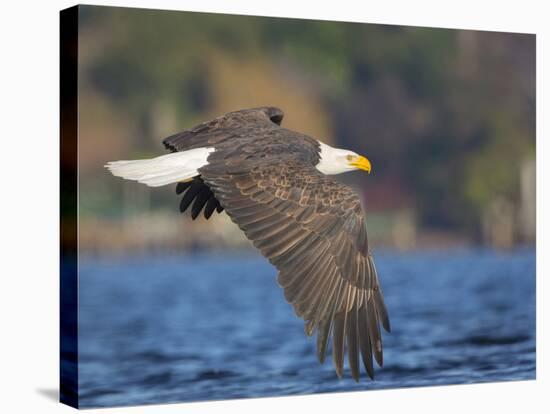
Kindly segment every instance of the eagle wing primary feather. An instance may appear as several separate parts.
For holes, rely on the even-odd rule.
[[[266,158],[256,159],[252,156],[239,156],[237,152],[228,149],[216,151],[211,157],[211,163],[200,170],[202,178],[211,189],[231,218],[269,261],[279,269],[278,283],[284,290],[285,299],[293,305],[296,314],[305,320],[305,332],[309,337],[317,330],[317,354],[320,362],[324,362],[329,339],[332,334],[333,361],[337,375],[341,377],[343,373],[345,347],[347,347],[350,369],[355,380],[359,380],[359,353],[369,376],[373,378],[373,356],[381,367],[383,362],[380,323],[389,332],[390,326],[373,260],[369,252],[364,215],[359,198],[352,189],[320,173],[314,166],[288,156],[284,160],[278,157],[275,163]],[[243,151],[250,154],[255,151]]]

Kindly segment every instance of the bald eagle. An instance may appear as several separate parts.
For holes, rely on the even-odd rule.
[[[296,314],[305,320],[305,333],[310,337],[317,330],[317,357],[322,364],[325,360],[329,338],[332,338],[332,353],[335,370],[339,378],[343,376],[344,350],[346,346],[352,377],[358,382],[360,375],[359,353],[369,377],[374,378],[373,359],[382,367],[383,357],[380,324],[390,333],[390,324],[375,266],[368,244],[365,218],[358,195],[349,187],[332,179],[331,175],[359,169],[370,173],[371,165],[368,159],[351,151],[334,148],[306,135],[280,127],[284,113],[276,107],[261,107],[231,112],[164,139],[163,144],[171,153],[151,159],[109,162],[106,166],[114,175],[154,187],[175,184],[177,194],[183,194],[180,207],[183,213],[190,205],[193,220],[203,211],[206,219],[224,210],[259,250],[278,270],[277,282],[283,288],[286,300],[293,305]]]

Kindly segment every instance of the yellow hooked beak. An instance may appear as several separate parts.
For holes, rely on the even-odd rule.
[[[350,165],[356,168],[367,171],[370,175],[371,169],[371,164],[369,160],[365,157],[361,156],[352,156],[350,160]]]

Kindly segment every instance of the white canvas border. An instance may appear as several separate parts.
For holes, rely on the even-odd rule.
[[[3,412],[67,412],[72,409],[55,402],[52,397],[58,385],[58,303],[59,293],[58,270],[58,193],[59,86],[58,11],[75,3],[56,1],[13,2],[3,5],[1,30],[2,134],[1,176],[3,180],[1,217],[3,230],[1,324],[2,333],[1,370],[3,392],[0,404]],[[545,158],[550,154],[543,130],[548,83],[543,80],[544,68],[548,74],[548,26],[544,20],[544,1],[509,2],[495,1],[422,1],[362,2],[347,0],[326,3],[289,1],[265,2],[234,0],[230,2],[209,0],[195,1],[137,1],[102,1],[97,4],[334,20],[537,33],[537,218],[538,251],[537,268],[537,381],[436,387],[292,397],[285,397],[93,410],[86,412],[149,413],[181,412],[210,413],[237,411],[242,413],[311,411],[328,412],[416,412],[431,413],[500,412],[537,412],[539,406],[548,406],[548,391],[544,393],[543,388],[548,382],[548,368],[543,347],[543,320],[549,320],[543,305],[543,297],[548,298],[548,290],[542,279],[549,272],[548,247],[548,221],[543,212],[549,211],[548,192],[542,188],[549,171]]]

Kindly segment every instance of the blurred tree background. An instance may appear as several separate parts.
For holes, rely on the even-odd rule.
[[[371,236],[381,243],[399,247],[479,242],[505,247],[534,241],[535,119],[535,35],[366,24],[87,6],[80,6],[79,73],[79,103],[80,219],[82,247],[96,250],[131,245],[139,234],[147,234],[138,247],[175,245],[190,246],[180,235],[183,224],[174,221],[178,215],[174,189],[151,190],[141,185],[115,179],[102,167],[107,161],[155,156],[164,153],[160,140],[171,134],[228,111],[263,105],[280,106],[286,113],[283,125],[367,156],[373,163],[373,174],[367,176],[355,173],[340,177],[363,193]],[[204,226],[229,229],[213,234],[231,244],[234,235],[226,218],[188,223],[188,218],[179,216],[196,236],[192,245],[209,245],[202,237]]]

